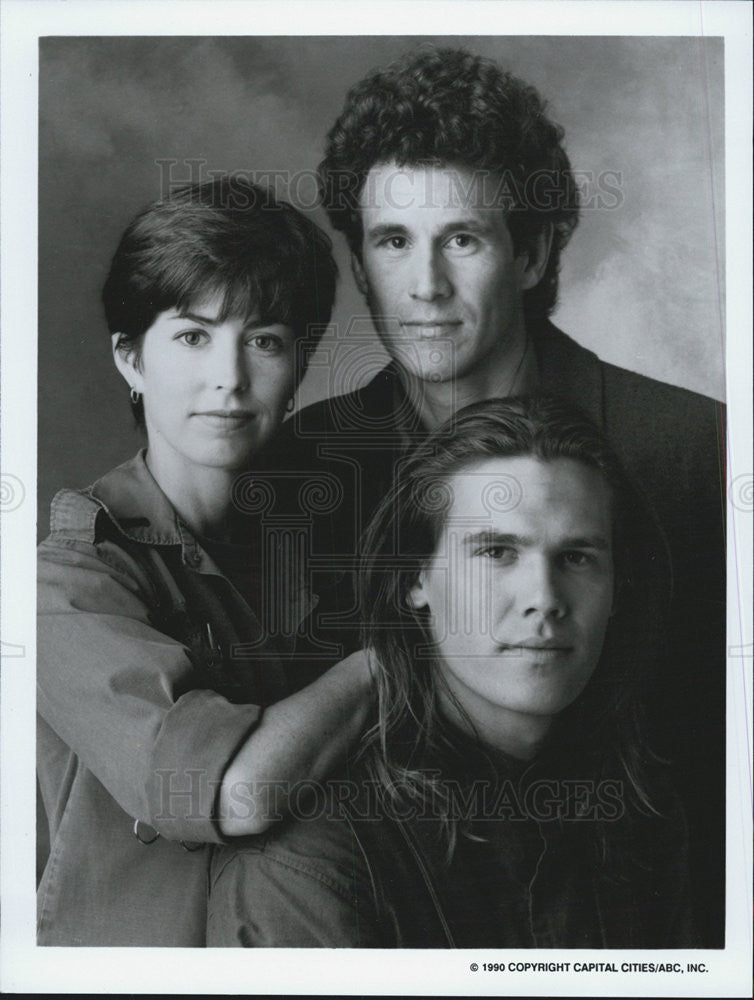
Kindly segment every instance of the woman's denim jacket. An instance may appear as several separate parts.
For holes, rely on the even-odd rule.
[[[216,816],[217,791],[227,765],[260,719],[263,708],[290,693],[283,659],[293,650],[297,630],[314,604],[286,551],[275,594],[282,595],[281,628],[273,635],[185,527],[149,472],[142,452],[83,491],[61,490],[52,503],[51,533],[39,548],[38,623],[38,775],[50,832],[50,853],[38,891],[38,942],[51,945],[204,945],[209,845],[223,842]],[[282,552],[283,545],[267,544],[267,551]]]

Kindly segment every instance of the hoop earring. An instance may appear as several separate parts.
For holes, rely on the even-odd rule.
[[[136,405],[141,397],[141,393],[137,392],[135,388],[131,387],[130,392],[130,397],[132,404]]]
[[[287,402],[285,410],[288,413],[292,413],[295,406],[295,400],[292,395]]]

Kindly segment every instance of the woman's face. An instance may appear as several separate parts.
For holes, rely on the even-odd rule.
[[[412,604],[429,610],[431,632],[446,683],[476,725],[490,736],[498,725],[535,716],[545,721],[565,709],[584,689],[598,662],[613,603],[612,507],[609,489],[599,471],[567,458],[547,462],[525,456],[485,460],[454,475],[448,483],[453,498],[434,555],[411,593]]]
[[[236,470],[246,467],[283,421],[287,402],[295,390],[295,336],[290,326],[234,316],[220,323],[221,298],[217,296],[193,303],[186,313],[173,308],[159,314],[144,335],[139,362],[115,352],[116,364],[131,387],[142,394],[151,461],[159,465],[162,460],[175,464]]]

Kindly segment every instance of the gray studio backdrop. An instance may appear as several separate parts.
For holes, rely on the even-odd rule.
[[[496,59],[547,97],[551,116],[565,127],[567,149],[590,202],[563,260],[560,303],[553,319],[573,337],[608,360],[649,375],[719,397],[723,391],[723,40],[712,38],[451,37],[435,38],[375,37],[111,38],[44,38],[40,45],[39,299],[39,533],[46,534],[50,498],[61,485],[81,487],[132,454],[141,442],[131,423],[126,386],[115,373],[98,297],[110,258],[129,217],[177,180],[201,179],[211,170],[277,172],[276,190],[313,211],[315,219],[328,229],[325,214],[313,206],[313,170],[321,157],[324,137],[340,110],[346,89],[373,67],[384,64],[421,42],[456,45]],[[333,234],[342,275],[330,342],[343,345],[338,353],[321,354],[300,391],[299,402],[308,402],[368,379],[380,365],[380,353],[368,344],[369,328],[340,234]]]

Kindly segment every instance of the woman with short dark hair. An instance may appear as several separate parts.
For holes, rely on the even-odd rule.
[[[259,454],[282,422],[304,370],[296,356],[302,337],[315,344],[329,319],[337,276],[328,238],[298,211],[237,175],[179,189],[137,215],[121,239],[103,293],[115,364],[129,387],[132,407],[146,431],[147,449],[82,491],[62,490],[52,502],[51,535],[39,546],[38,649],[39,779],[50,829],[51,850],[38,895],[38,943],[56,945],[204,945],[210,843],[263,830],[286,809],[286,783],[323,776],[361,730],[370,697],[370,674],[364,658],[352,657],[296,691],[288,665],[300,627],[314,604],[299,556],[271,533],[253,501],[261,488]]]

